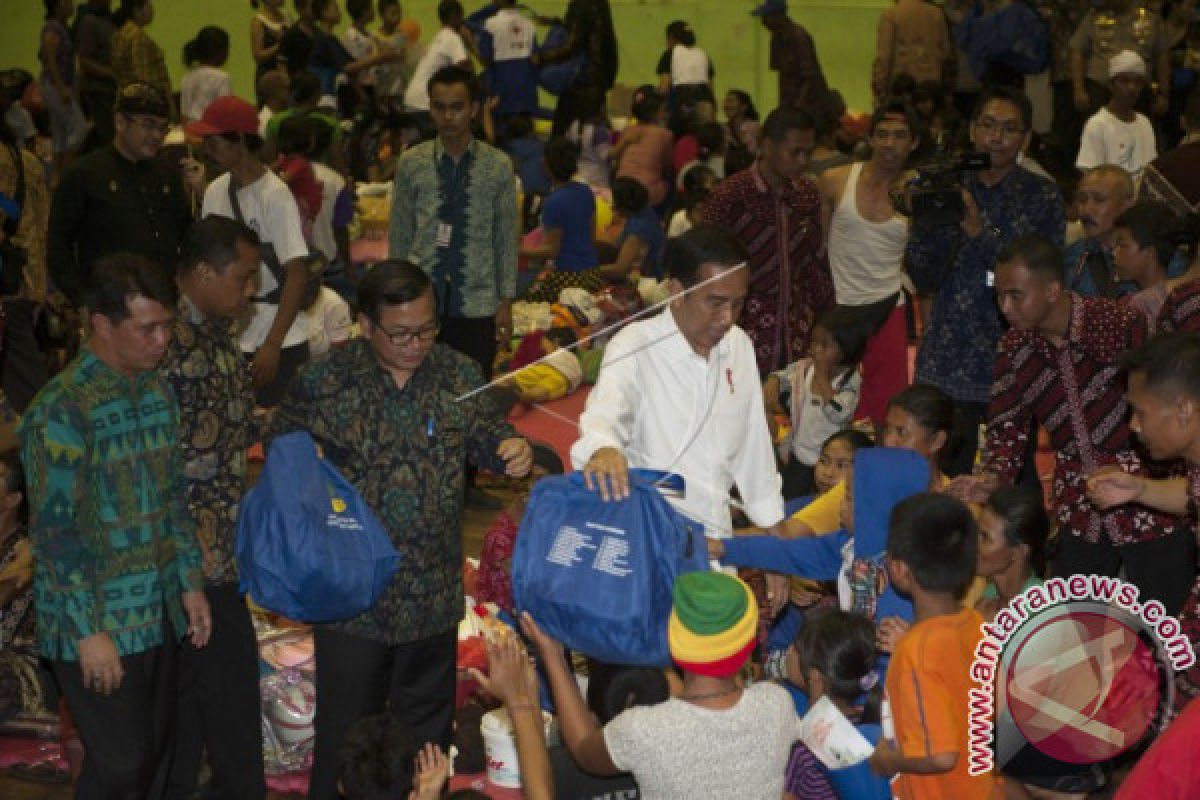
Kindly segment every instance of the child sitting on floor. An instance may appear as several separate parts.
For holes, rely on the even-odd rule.
[[[788,652],[787,680],[806,692],[810,704],[816,704],[825,696],[872,746],[877,745],[881,735],[879,720],[880,688],[875,667],[874,625],[864,616],[835,609],[822,609],[811,614]],[[888,800],[891,796],[888,781],[873,774],[865,761],[849,767],[820,770],[828,777],[837,796],[859,800]],[[814,777],[794,769],[796,753],[789,766],[785,797],[800,799],[811,795],[805,788]]]
[[[484,535],[476,581],[476,600],[481,603],[488,602],[494,603],[502,609],[512,611],[514,607],[511,582],[512,560],[518,528],[522,520],[532,487],[538,480],[549,475],[560,475],[564,473],[563,462],[554,449],[543,443],[533,443],[533,461],[528,488],[517,496],[509,507],[499,513]]]
[[[575,334],[570,328],[557,327],[544,332],[541,337],[541,348],[543,356],[531,364],[522,367],[501,379],[502,384],[515,392],[518,401],[528,404],[547,402],[564,397],[577,389],[583,380],[582,364],[572,349],[577,341]]]
[[[768,425],[775,431],[776,415],[787,415],[790,419],[790,431],[779,445],[785,501],[813,493],[813,472],[823,443],[832,434],[850,422],[857,407],[861,380],[858,368],[872,331],[861,317],[847,307],[837,307],[818,318],[812,329],[809,355],[770,375],[764,385],[764,403],[768,412]]]
[[[869,762],[878,775],[897,776],[891,786],[898,800],[933,797],[986,798],[1000,796],[1003,790],[996,774],[969,775],[968,741],[969,697],[974,650],[981,638],[982,617],[974,608],[962,608],[963,595],[974,578],[979,534],[973,513],[961,502],[945,494],[921,493],[900,503],[892,513],[887,545],[887,573],[897,590],[912,597],[915,622],[896,647],[887,672],[885,697],[894,723],[894,740],[881,740]]]

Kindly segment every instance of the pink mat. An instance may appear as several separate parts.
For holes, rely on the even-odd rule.
[[[524,415],[514,418],[511,414],[509,420],[517,432],[531,440],[548,444],[553,447],[563,461],[564,467],[570,469],[570,448],[579,437],[578,428],[578,420],[585,406],[591,386],[584,386],[575,392],[561,399],[533,406]]]

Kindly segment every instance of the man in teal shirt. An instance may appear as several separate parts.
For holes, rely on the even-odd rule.
[[[31,514],[30,535],[35,557],[34,582],[39,648],[52,665],[80,732],[86,755],[76,797],[150,797],[152,780],[166,751],[172,697],[163,660],[176,635],[186,632],[197,647],[206,644],[211,631],[211,617],[203,589],[202,561],[193,525],[186,513],[179,410],[165,380],[155,371],[170,341],[178,289],[159,267],[141,256],[118,254],[98,261],[86,294],[92,332],[86,347],[33,401],[20,428]]]

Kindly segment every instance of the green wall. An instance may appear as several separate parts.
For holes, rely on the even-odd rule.
[[[734,0],[611,0],[620,48],[621,69],[619,80],[630,85],[654,81],[654,68],[664,45],[662,33],[667,23],[676,18],[689,20],[716,65],[718,96],[728,86],[748,89],[763,110],[772,108],[777,97],[775,75],[768,70],[768,34],[749,12],[756,2]],[[869,71],[874,52],[875,26],[881,9],[891,0],[791,0],[791,16],[809,29],[817,44],[819,57],[831,86],[841,90],[851,108],[866,109],[870,104]],[[166,51],[168,66],[176,85],[183,73],[181,54],[183,44],[204,24],[217,24],[229,30],[233,44],[228,68],[239,95],[252,97],[252,74],[248,24],[253,14],[248,0],[156,0],[156,18],[149,31]],[[0,66],[20,65],[37,72],[37,47],[43,7],[40,0],[0,0]],[[424,40],[436,29],[436,0],[406,0],[405,13],[421,21]],[[544,14],[561,13],[565,0],[525,0]],[[482,0],[464,0],[468,12],[483,5]]]

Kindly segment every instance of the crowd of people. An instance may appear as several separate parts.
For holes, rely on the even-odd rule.
[[[620,26],[606,0],[569,0],[560,19],[508,0],[469,10],[458,0],[437,2],[438,29],[425,37],[398,0],[252,0],[245,32],[200,24],[179,55],[155,42],[153,0],[46,0],[37,76],[16,67],[0,73],[0,387],[0,716],[50,714],[79,741],[78,798],[265,798],[257,641],[233,549],[253,445],[304,430],[379,516],[401,558],[393,582],[364,614],[313,628],[318,699],[309,798],[445,797],[455,730],[456,646],[464,605],[463,507],[500,508],[478,472],[505,476],[523,486],[565,468],[553,449],[517,434],[510,418],[593,382],[568,457],[588,486],[614,502],[630,495],[633,467],[680,473],[687,491],[670,502],[704,529],[714,570],[677,579],[667,631],[674,666],[665,670],[589,662],[586,699],[570,652],[512,603],[512,556],[529,495],[522,491],[484,536],[476,599],[514,613],[514,629],[487,641],[489,670],[471,673],[487,701],[509,711],[527,797],[792,798],[1082,797],[1104,789],[1121,798],[1196,797],[1200,667],[1167,676],[1163,706],[1127,754],[1090,763],[1056,761],[1037,749],[985,771],[970,769],[969,692],[981,630],[1025,591],[1059,575],[1120,576],[1200,647],[1197,506],[1200,489],[1200,8],[1195,1],[898,0],[879,17],[870,110],[853,113],[822,70],[819,45],[782,0],[721,10],[758,19],[768,34],[779,105],[763,115],[746,90],[714,91],[719,65],[687,19],[669,23],[655,73],[618,85]],[[638,311],[606,337],[574,319],[531,333],[514,312],[576,295],[616,297]],[[800,738],[798,719],[830,707],[869,743],[871,756],[832,765]],[[364,264],[359,190],[373,185],[387,197],[386,252]],[[250,47],[255,97],[238,97],[226,67],[232,49]],[[545,750],[542,705],[557,713],[562,746]],[[178,88],[168,78],[169,57],[187,67]],[[1054,475],[1040,475],[1037,454],[1051,451]]]

